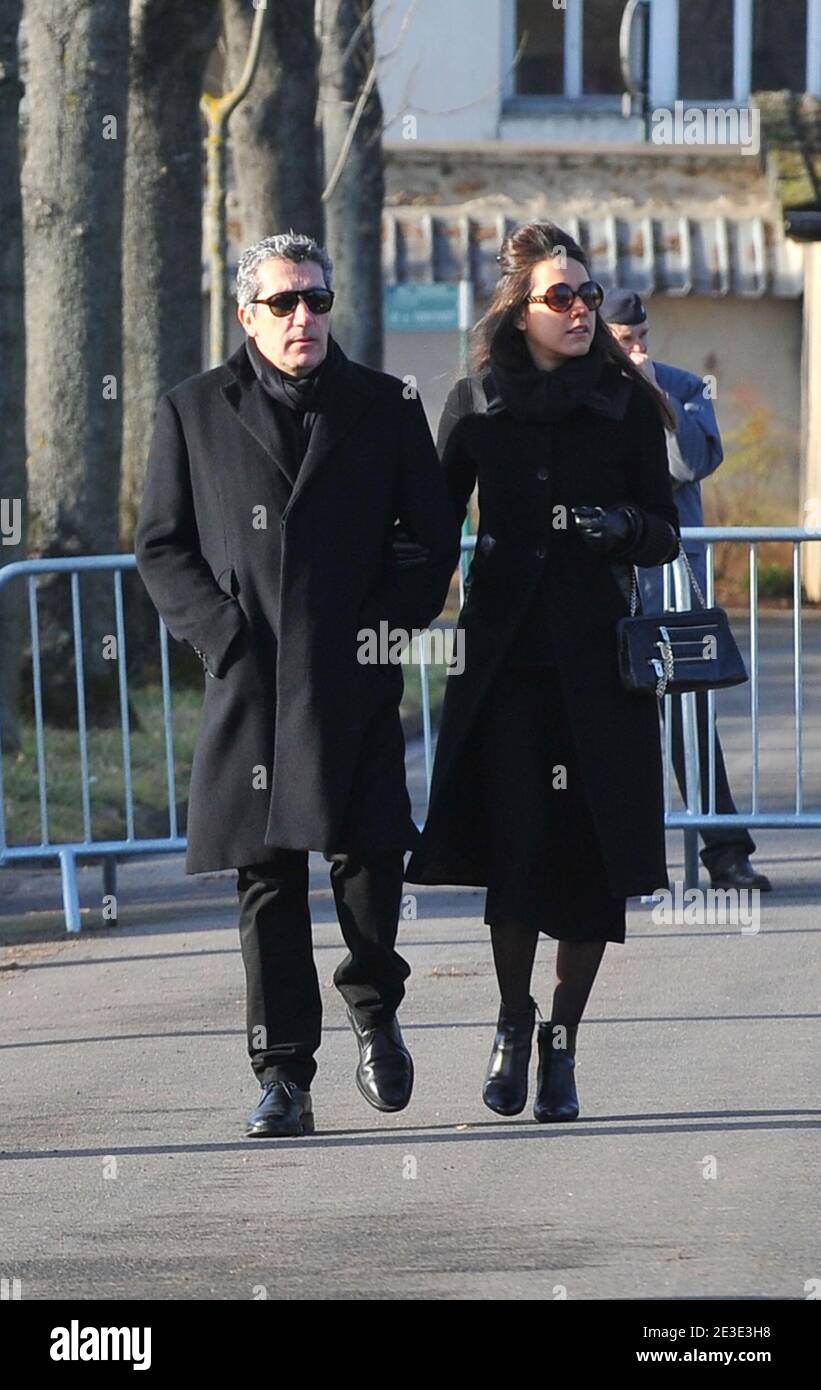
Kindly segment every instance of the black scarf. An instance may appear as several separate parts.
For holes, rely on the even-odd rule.
[[[276,403],[286,408],[277,414],[285,440],[297,469],[304,457],[317,416],[326,408],[343,355],[333,338],[329,335],[326,356],[312,372],[301,378],[295,378],[281,371],[260,352],[253,338],[247,336],[245,344],[247,355],[264,390]]]
[[[586,402],[594,394],[605,364],[605,353],[598,344],[592,342],[588,354],[570,359],[554,370],[541,369],[528,357],[528,362],[518,369],[507,367],[492,356],[490,368],[495,398],[490,404],[489,410],[506,408],[517,420],[531,422],[550,422],[560,420]]]

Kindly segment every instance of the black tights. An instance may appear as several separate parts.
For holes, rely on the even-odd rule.
[[[495,967],[503,1005],[511,1012],[523,1011],[528,1005],[535,953],[539,935],[539,930],[516,920],[505,920],[490,928]],[[580,1022],[606,946],[606,940],[597,940],[573,942],[564,940],[558,943],[556,972],[557,980],[553,996],[551,1022],[569,1027],[575,1026]]]

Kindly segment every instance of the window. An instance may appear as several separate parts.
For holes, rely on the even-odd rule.
[[[807,0],[780,0],[774,5],[771,0],[756,0],[753,24],[752,83],[753,91],[772,91],[786,89],[803,93],[806,83]]]
[[[662,101],[682,100],[699,103],[746,104],[752,91],[766,90],[821,91],[821,0],[651,0],[656,16],[650,50],[651,87],[654,83]],[[505,47],[508,62],[518,50],[521,58],[506,79],[506,95],[524,98],[524,108],[536,100],[583,102],[595,109],[615,109],[624,90],[620,66],[619,35],[625,0],[502,0],[507,21]]]
[[[585,94],[621,95],[624,89],[619,52],[619,35],[622,16],[625,6],[625,0],[586,0],[583,17],[583,90]]]
[[[685,0],[679,6],[679,92],[683,100],[708,101],[732,99],[734,88],[733,61],[733,0]]]
[[[619,52],[619,29],[626,0],[569,0],[566,8],[555,8],[551,0],[516,0],[516,49],[526,42],[516,70],[515,85],[517,95],[568,96],[593,95],[620,96],[623,90]]]
[[[561,95],[564,91],[564,48],[565,10],[555,10],[548,0],[518,0],[516,44],[517,52],[524,39],[525,45],[516,70],[517,79],[516,90],[520,95]]]

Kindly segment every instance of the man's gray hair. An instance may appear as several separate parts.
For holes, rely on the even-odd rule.
[[[296,233],[291,229],[287,232],[267,237],[245,250],[240,257],[237,268],[236,285],[237,302],[240,307],[248,306],[259,294],[260,285],[258,272],[262,264],[273,258],[280,258],[298,263],[304,260],[313,260],[321,267],[326,287],[332,289],[333,264],[327,252],[310,236]]]

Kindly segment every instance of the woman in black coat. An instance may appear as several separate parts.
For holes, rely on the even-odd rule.
[[[607,941],[624,942],[626,897],[669,886],[665,856],[662,766],[656,701],[627,693],[619,683],[615,623],[629,611],[630,565],[655,566],[671,560],[678,550],[678,520],[670,483],[664,430],[675,423],[666,400],[630,362],[595,311],[603,293],[591,280],[582,248],[553,223],[520,226],[505,240],[500,258],[502,274],[492,303],[477,328],[477,362],[488,410],[459,419],[448,438],[442,461],[453,506],[461,523],[478,478],[479,528],[456,635],[464,644],[464,669],[447,680],[426,827],[405,873],[408,881],[486,886],[485,921],[489,926],[502,1003],[482,1097],[496,1113],[515,1115],[524,1109],[536,1005],[529,991],[539,932],[558,939],[557,976],[550,1019],[538,1025],[539,1066],[534,1116],[543,1121],[575,1119],[579,1112],[574,1080],[576,1032]]]

